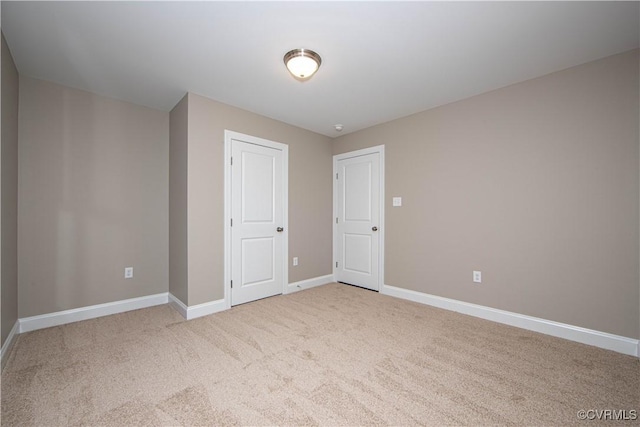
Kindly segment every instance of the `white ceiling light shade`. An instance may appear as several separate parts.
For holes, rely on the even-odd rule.
[[[284,55],[284,62],[288,70],[295,78],[305,80],[309,78],[317,71],[321,64],[321,57],[315,52],[308,49],[295,49],[288,52]]]

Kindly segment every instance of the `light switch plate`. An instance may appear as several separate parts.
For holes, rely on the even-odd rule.
[[[133,267],[126,267],[125,270],[124,275],[125,279],[128,279],[133,278]]]
[[[393,207],[401,207],[402,205],[402,198],[400,197],[393,197],[392,202]]]

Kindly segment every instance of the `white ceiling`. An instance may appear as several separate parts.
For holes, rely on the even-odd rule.
[[[2,28],[21,74],[168,111],[189,91],[335,138],[334,124],[344,123],[343,134],[596,59],[639,47],[640,2],[12,2],[2,1]],[[285,52],[298,46],[315,50],[323,57],[320,71],[307,82],[299,82],[289,75],[282,61]]]

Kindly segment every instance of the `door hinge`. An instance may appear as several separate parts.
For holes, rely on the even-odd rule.
[[[336,268],[338,268],[338,262],[336,262]]]
[[[340,179],[339,178],[339,176],[337,172],[336,174],[336,180]]]
[[[230,164],[232,167],[233,163],[233,157],[231,157],[230,160]]]
[[[233,220],[231,217],[230,221],[230,225],[232,228],[233,224]]]
[[[336,217],[336,224],[338,224],[338,217]]]
[[[233,282],[231,279],[231,288],[233,288]]]

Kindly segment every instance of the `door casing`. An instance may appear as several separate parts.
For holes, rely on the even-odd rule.
[[[333,249],[332,266],[334,278],[336,277],[336,266],[339,240],[338,231],[336,220],[338,216],[338,181],[335,176],[338,172],[338,162],[344,159],[376,153],[378,153],[380,161],[379,176],[379,195],[379,235],[378,274],[378,291],[380,291],[384,285],[384,273],[385,231],[386,226],[384,213],[385,209],[385,145],[381,145],[336,155],[333,156],[333,234]]]
[[[224,254],[224,304],[227,309],[231,308],[231,268],[232,256],[231,249],[231,228],[232,208],[231,201],[232,187],[231,172],[232,140],[237,140],[275,149],[281,150],[283,154],[282,164],[283,170],[282,194],[283,212],[283,254],[282,258],[283,268],[283,285],[282,293],[286,294],[288,290],[288,171],[288,145],[252,136],[229,130],[225,130],[224,135]]]

